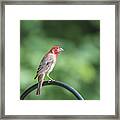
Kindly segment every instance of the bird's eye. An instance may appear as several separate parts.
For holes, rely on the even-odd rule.
[[[58,48],[55,48],[55,51],[58,51]]]

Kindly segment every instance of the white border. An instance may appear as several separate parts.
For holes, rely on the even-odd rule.
[[[5,115],[115,115],[115,5],[68,5],[70,6],[64,5],[5,5]],[[100,26],[100,100],[94,100],[76,101],[78,100],[72,101],[53,101],[55,100],[47,101],[42,100],[40,101],[36,101],[32,100],[28,101],[20,101],[19,98],[20,94],[19,90],[20,68],[20,64],[19,66],[20,60],[20,19],[29,20],[84,20],[100,20],[101,25]]]

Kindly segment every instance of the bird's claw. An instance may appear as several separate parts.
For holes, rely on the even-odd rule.
[[[55,82],[55,80],[48,80],[48,83],[53,82]]]

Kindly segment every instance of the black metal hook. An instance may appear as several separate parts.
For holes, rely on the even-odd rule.
[[[83,100],[85,99],[81,96],[82,95],[75,90],[75,89],[68,85],[62,82],[58,81],[54,81],[48,82],[49,81],[44,81],[43,84],[43,86],[50,85],[56,85],[62,87],[66,89],[72,93],[73,93],[75,97],[79,100]],[[26,90],[24,92],[20,97],[20,100],[24,100],[25,97],[31,92],[37,88],[38,84],[34,84],[34,85],[30,87]]]

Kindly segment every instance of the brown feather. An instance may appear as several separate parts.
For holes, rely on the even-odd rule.
[[[36,95],[40,95],[41,90],[42,86],[44,80],[45,74],[40,74],[38,77],[38,87],[36,93]]]

